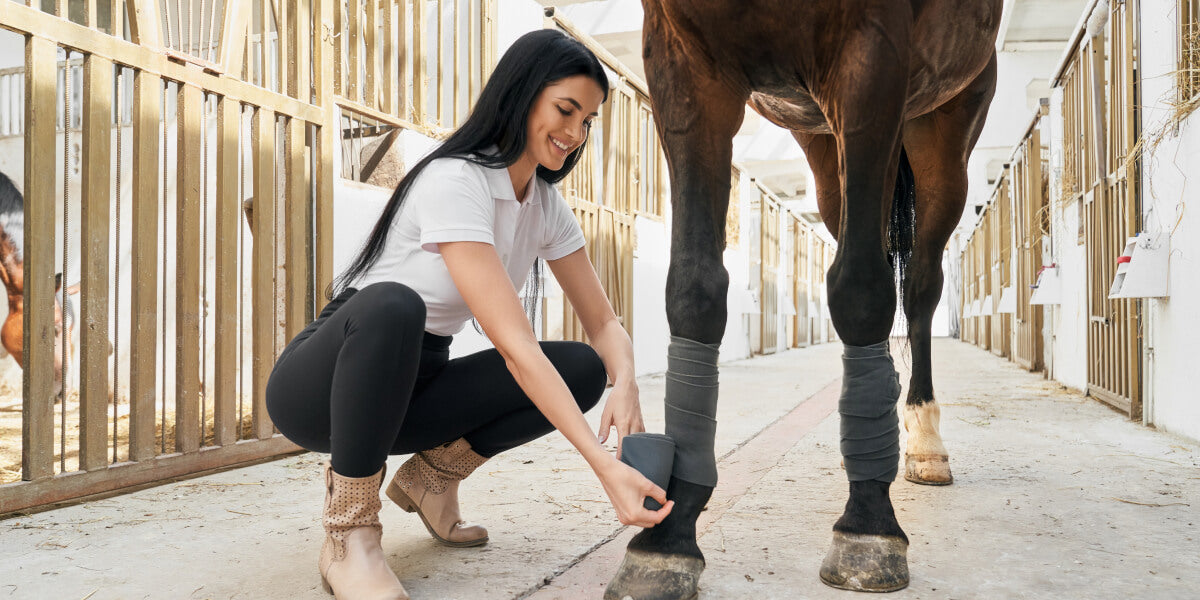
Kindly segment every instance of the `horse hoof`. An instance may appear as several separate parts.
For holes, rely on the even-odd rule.
[[[924,485],[942,486],[951,484],[953,480],[947,455],[926,455],[906,455],[905,462],[905,479],[911,482]]]
[[[909,574],[906,557],[907,543],[901,538],[896,537],[847,533],[834,531],[833,543],[823,562],[820,572],[822,582],[832,587],[856,591],[879,592],[890,592],[900,590],[909,584]]]
[[[697,596],[699,578],[704,568],[704,560],[690,556],[654,553],[628,549],[618,571],[605,590],[604,600],[691,600]]]

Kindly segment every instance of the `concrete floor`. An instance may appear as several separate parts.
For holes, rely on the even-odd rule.
[[[1195,598],[1200,592],[1200,500],[1200,445],[1131,423],[1112,410],[969,345],[952,340],[934,340],[936,384],[943,407],[942,428],[957,481],[947,488],[917,486],[901,479],[891,489],[899,517],[910,538],[911,585],[894,598]],[[167,598],[324,599],[315,563],[320,546],[320,455],[300,456],[0,522],[0,598],[58,599]],[[836,405],[840,344],[831,344],[723,365],[717,449],[723,478],[699,525],[708,564],[699,598],[847,598],[851,594],[824,587],[815,576],[845,498],[846,483],[838,462]],[[561,436],[554,434],[492,460],[463,484],[462,502],[469,519],[488,525],[492,542],[479,549],[448,549],[433,543],[415,517],[386,503],[382,517],[390,562],[414,598],[598,598],[633,530],[619,526],[596,479]],[[662,377],[646,377],[641,388],[648,430],[662,430]]]

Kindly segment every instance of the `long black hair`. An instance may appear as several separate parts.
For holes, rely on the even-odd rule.
[[[400,181],[355,260],[330,286],[326,293],[330,299],[369,269],[380,257],[392,223],[415,179],[430,162],[443,157],[460,158],[488,168],[507,168],[519,160],[527,144],[527,121],[537,95],[548,85],[571,76],[584,75],[593,79],[603,92],[606,102],[609,88],[608,78],[601,63],[583,44],[554,29],[544,29],[527,33],[516,40],[499,61],[466,121],[439,146],[415,165]],[[587,144],[586,135],[583,143],[567,157],[561,170],[550,170],[540,165],[536,168],[536,177],[553,184],[561,181],[576,165]],[[533,272],[526,290],[525,309],[533,319],[540,283],[540,262],[535,260]],[[497,147],[496,154],[484,154],[484,150],[493,146]]]

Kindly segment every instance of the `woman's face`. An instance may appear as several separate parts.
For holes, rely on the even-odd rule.
[[[568,155],[582,144],[604,98],[604,93],[594,79],[584,75],[575,75],[554,82],[544,88],[535,99],[527,123],[527,140],[525,156],[545,168],[554,171],[562,169]]]

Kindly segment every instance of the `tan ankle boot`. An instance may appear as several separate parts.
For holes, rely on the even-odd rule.
[[[484,544],[488,541],[487,529],[479,525],[469,524],[461,519],[458,501],[458,483],[488,459],[471,450],[470,444],[462,438],[433,449],[416,453],[398,469],[387,489],[387,496],[407,512],[416,512],[432,536],[443,544],[454,547],[466,547]]]
[[[409,596],[387,563],[380,544],[382,527],[378,517],[381,506],[379,493],[385,470],[368,477],[356,478],[344,477],[334,472],[330,466],[326,466],[326,497],[323,518],[323,525],[327,534],[320,554],[319,568],[326,591],[334,594],[337,600],[409,600]]]

